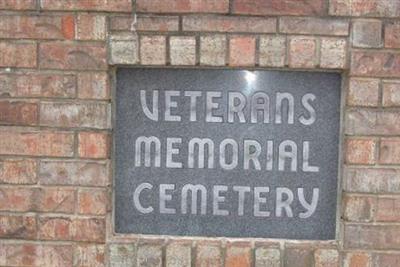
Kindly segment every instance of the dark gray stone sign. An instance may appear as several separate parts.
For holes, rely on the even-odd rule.
[[[116,233],[156,234],[196,236],[257,237],[322,240],[335,238],[338,162],[341,78],[339,74],[302,72],[227,70],[153,69],[120,68],[117,72],[116,107],[116,121],[114,130],[115,216]]]

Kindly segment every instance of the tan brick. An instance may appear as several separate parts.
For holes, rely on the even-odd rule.
[[[0,124],[21,125],[33,125],[37,124],[38,118],[38,106],[36,102],[16,101],[9,101],[5,100],[0,102]]]
[[[196,261],[195,266],[198,267],[206,267],[210,266],[217,267],[222,267],[222,255],[221,250],[219,246],[219,244],[213,245],[205,243],[197,246],[196,255]]]
[[[322,15],[325,13],[324,8],[324,0],[308,0],[300,2],[296,0],[283,0],[279,1],[269,0],[237,0],[233,2],[233,13],[238,14],[266,15]]]
[[[37,234],[37,226],[36,219],[34,215],[0,215],[0,238],[23,239],[35,239]]]
[[[351,74],[354,75],[364,76],[385,77],[400,77],[400,53],[391,52],[383,51],[356,51],[352,52],[351,67]]]
[[[36,9],[36,0],[4,0],[0,1],[0,10],[32,10]]]
[[[41,8],[44,10],[62,10],[60,11],[69,10],[77,10],[94,11],[117,12],[131,12],[132,7],[131,4],[131,0],[117,0],[111,1],[107,0],[87,1],[65,0],[61,1],[47,0],[41,0]]]
[[[360,225],[346,224],[344,230],[344,245],[345,249],[361,249],[366,250],[370,249],[379,250],[384,250],[397,249],[400,245],[400,240],[398,237],[400,233],[400,225],[391,225],[393,224],[385,225],[380,224],[378,225],[369,225],[371,224]]]
[[[166,63],[166,37],[164,36],[142,36],[140,40],[140,48],[141,64],[148,65],[165,65]]]
[[[107,66],[106,57],[107,59],[106,49],[104,44],[96,44],[79,42],[79,43],[50,42],[49,42],[45,42],[39,44],[39,66],[42,68],[72,70],[106,70]]]
[[[376,140],[374,139],[348,139],[346,143],[346,163],[351,164],[374,164],[376,160]]]
[[[382,168],[345,168],[344,175],[344,190],[349,192],[372,193],[400,193],[400,169]]]
[[[160,32],[179,31],[179,16],[167,16],[145,15],[137,15],[137,23],[134,28],[139,31],[153,31]],[[131,30],[131,25],[132,27],[133,20],[132,16],[111,16],[110,19],[110,30],[127,31]]]
[[[189,243],[185,244],[182,242],[173,242],[167,246],[166,251],[166,267],[190,267],[191,265],[191,244]]]
[[[340,15],[347,16],[351,14],[351,1],[349,0],[330,0],[329,3],[329,14],[332,15]]]
[[[74,267],[104,267],[106,266],[105,257],[105,250],[104,245],[81,244],[74,246]]]
[[[286,36],[260,36],[259,59],[259,64],[262,66],[278,67],[282,67],[285,65],[286,55]]]
[[[42,212],[46,212],[69,213],[74,213],[75,205],[76,201],[75,200],[75,189],[71,188],[59,188],[55,187],[55,188],[42,187],[37,189],[36,193],[37,197],[35,201],[36,210]]]
[[[281,265],[281,259],[280,261],[281,255],[280,250],[277,248],[272,248],[260,247],[255,250],[255,267],[262,267],[266,266],[273,267],[280,267]]]
[[[74,138],[73,133],[67,132],[51,132],[45,131],[41,132],[23,131],[17,131],[7,128],[3,128],[0,132],[0,154],[9,155],[25,155],[40,156],[71,157],[73,154],[73,150]]]
[[[109,247],[109,257],[110,267],[132,267],[136,266],[136,248],[134,244],[110,244]]]
[[[40,161],[39,176],[39,180],[41,184],[52,185],[70,185],[93,186],[107,186],[109,183],[109,175],[110,171],[108,162],[96,162],[74,161],[45,160],[44,160]]]
[[[77,17],[77,27],[76,38],[79,40],[105,40],[106,34],[106,17],[102,15],[97,15],[81,13]]]
[[[5,159],[0,161],[0,184],[34,184],[38,181],[37,172],[37,168],[38,170],[37,164],[35,160],[25,159]]]
[[[137,267],[161,267],[162,265],[162,250],[161,246],[155,245],[142,245],[138,247],[137,254]]]
[[[227,13],[229,9],[229,0],[171,0],[166,2],[158,0],[137,0],[136,5],[137,11],[141,12],[156,13]]]
[[[110,55],[110,64],[134,64],[138,63],[139,59],[138,38],[137,36],[130,33],[114,33],[109,36],[110,41],[109,45]]]
[[[316,66],[316,39],[311,37],[291,37],[289,44],[289,66],[295,68],[312,68]]]
[[[345,39],[331,38],[323,38],[321,41],[321,50],[320,67],[325,68],[337,68],[342,69],[346,68],[346,50],[347,44]]]
[[[374,217],[374,212],[376,209],[376,198],[372,197],[352,195],[350,194],[346,194],[343,200],[344,208],[343,218],[345,221],[366,222],[371,222]]]
[[[105,220],[100,218],[78,218],[73,220],[72,225],[72,236],[73,240],[77,241],[90,242],[104,242],[105,240],[106,229]]]
[[[228,244],[227,248],[226,249],[225,262],[225,266],[228,267],[250,267],[252,263],[252,259],[251,248],[250,244],[246,245],[242,245]]]
[[[256,50],[255,38],[250,36],[232,36],[229,41],[229,66],[255,66],[255,48]]]
[[[47,240],[71,240],[71,232],[72,218],[67,217],[40,216],[38,220],[38,234],[40,239]]]
[[[196,61],[196,42],[195,37],[188,36],[188,37],[181,36],[177,37],[173,36],[175,37],[170,37],[170,60],[172,65],[195,65]]]
[[[276,27],[277,23],[275,18],[250,17],[242,16],[234,17],[230,16],[218,15],[192,15],[183,17],[183,21],[182,26],[184,31],[205,32],[245,32],[272,33],[276,32]]]
[[[78,211],[80,214],[103,215],[107,212],[109,204],[109,197],[108,193],[106,189],[80,189],[78,193]]]
[[[329,31],[329,35],[344,36],[349,35],[349,24],[348,20],[338,19],[303,17],[280,17],[279,31],[284,33],[297,34],[326,35]]]
[[[347,134],[354,135],[393,135],[400,134],[400,115],[397,111],[383,110],[361,109],[355,110],[350,110],[346,113],[345,130]]]
[[[80,132],[78,136],[78,152],[80,157],[85,158],[109,158],[110,142],[108,133],[95,132]]]
[[[94,99],[105,100],[110,98],[110,92],[109,85],[108,76],[106,72],[83,72],[78,74],[77,78],[78,82],[78,97],[82,99]]]
[[[200,64],[202,65],[221,66],[225,66],[226,52],[226,44],[227,40],[225,35],[210,35],[208,36],[201,36],[200,41]]]
[[[108,103],[96,102],[84,102],[80,103],[60,102],[42,102],[40,106],[40,125],[56,127],[84,127],[102,129],[110,128],[110,106]]]
[[[363,252],[353,252],[349,253],[346,253],[344,260],[344,267],[372,267],[372,259],[370,254]]]
[[[378,20],[371,20],[359,19],[352,22],[352,43],[354,47],[378,47],[382,46],[382,21]]]
[[[317,249],[314,253],[314,255],[315,267],[338,267],[340,266],[339,259],[339,254],[337,250],[333,249]]]
[[[379,87],[380,81],[377,79],[361,78],[357,78],[353,77],[350,78],[348,95],[347,100],[348,106],[369,106],[374,107],[378,106],[379,96]]]
[[[10,42],[0,41],[0,67],[8,67],[31,68],[35,68],[37,65],[37,56],[36,47],[37,47],[36,43],[16,42]]]
[[[400,138],[382,138],[380,144],[380,150],[379,163],[384,164],[400,164]]]
[[[383,82],[382,91],[382,102],[383,106],[388,107],[395,107],[400,106],[400,81],[385,81]]]
[[[284,266],[285,266],[308,267],[313,265],[313,252],[311,248],[302,248],[290,247],[285,249]]]
[[[385,37],[384,39],[385,47],[390,48],[400,48],[400,23],[389,23],[385,25],[385,31],[384,35]]]
[[[385,197],[378,197],[377,200],[377,208],[375,218],[376,221],[385,222],[396,222],[400,221],[400,197],[398,196],[387,196]]]
[[[3,186],[0,189],[0,211],[23,212],[35,211],[36,200],[35,195],[35,188],[11,187],[7,187]]]

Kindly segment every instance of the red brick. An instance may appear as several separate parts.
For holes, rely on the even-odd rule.
[[[75,246],[74,261],[74,267],[104,267],[106,266],[105,259],[105,250],[104,245],[81,244]]]
[[[376,266],[385,267],[400,266],[400,254],[398,253],[394,254],[390,254],[378,253],[380,254],[376,254],[375,257]]]
[[[378,197],[377,200],[377,208],[375,218],[376,221],[387,222],[399,222],[400,220],[400,197],[398,196],[388,196],[386,197]]]
[[[106,36],[106,17],[102,15],[84,14],[79,14],[77,18],[77,31],[76,38],[79,40],[104,40]]]
[[[70,15],[58,16],[41,16],[21,15],[16,16],[2,16],[2,20],[0,22],[0,27],[3,29],[0,33],[0,38],[25,39],[74,39],[74,32],[75,24],[74,17]]]
[[[376,158],[375,153],[376,155],[376,140],[372,139],[348,139],[346,143],[346,163],[351,164],[371,164],[375,163]]]
[[[351,16],[360,16],[383,17],[396,17],[400,16],[400,2],[396,1],[388,0],[367,0],[369,1],[361,0],[351,0]]]
[[[360,249],[369,250],[367,249],[381,250],[398,249],[400,245],[400,240],[398,237],[400,234],[400,225],[386,225],[382,224],[376,225],[371,225],[367,224],[363,225],[358,225],[346,224],[344,230],[344,245],[345,249]]]
[[[9,67],[32,68],[36,67],[37,56],[36,49],[37,45],[35,43],[15,42],[10,42],[0,41],[0,67]]]
[[[40,125],[58,127],[85,127],[103,129],[110,128],[110,107],[108,103],[98,102],[84,102],[80,103],[60,102],[42,102],[40,108]]]
[[[72,231],[72,236],[73,240],[77,241],[94,242],[105,242],[105,234],[106,228],[104,219],[96,218],[78,218],[73,220]]]
[[[179,31],[179,16],[166,16],[144,15],[137,15],[137,23],[134,28],[139,31],[153,31],[160,32]],[[132,16],[114,16],[110,18],[110,30],[127,31],[131,30],[131,25],[132,27],[133,20]]]
[[[255,65],[255,48],[256,50],[255,42],[255,38],[248,36],[235,36],[230,38],[229,43],[229,65],[234,66],[251,66]]]
[[[376,210],[376,198],[372,197],[352,195],[350,194],[346,194],[343,200],[344,206],[344,210],[343,219],[346,221],[365,222],[369,222],[373,220],[374,214],[374,210]]]
[[[317,57],[316,48],[317,44],[316,43],[316,39],[311,37],[291,37],[289,44],[289,66],[295,68],[312,68],[316,66],[316,55]]]
[[[382,98],[382,102],[383,106],[388,107],[395,107],[400,106],[400,81],[384,81],[383,83],[382,90],[382,94],[383,94]]]
[[[275,18],[248,17],[244,16],[240,16],[236,17],[219,15],[192,15],[183,17],[183,21],[182,26],[184,31],[207,32],[247,32],[272,33],[276,32],[276,28],[277,22]]]
[[[378,106],[379,96],[379,89],[380,81],[377,79],[361,78],[357,78],[353,77],[350,78],[348,95],[347,102],[349,106],[370,106],[374,107]]]
[[[252,263],[252,259],[251,248],[250,244],[246,245],[242,245],[228,244],[227,248],[226,249],[225,262],[225,266],[228,267],[250,267]]]
[[[80,132],[78,139],[79,144],[78,147],[79,156],[83,158],[108,158],[109,155],[110,145],[109,135],[107,133],[93,132]]]
[[[0,184],[35,184],[37,181],[37,164],[35,160],[25,159],[5,159],[0,162]]]
[[[0,190],[0,211],[23,212],[35,211],[35,188],[8,187],[3,186]]]
[[[76,43],[52,42],[46,42],[39,45],[39,66],[42,68],[56,69],[87,70],[107,70],[107,58],[106,49],[104,44]]]
[[[23,125],[33,125],[37,124],[38,118],[38,107],[37,103],[32,102],[18,101],[9,101],[5,100],[0,102],[0,124]]]
[[[67,213],[73,213],[75,206],[75,189],[71,188],[52,188],[44,187],[42,188],[38,188],[36,193],[38,197],[35,203],[37,211],[44,212]]]
[[[379,163],[384,164],[400,164],[400,138],[382,138],[380,144],[380,152]]]
[[[115,0],[111,1],[107,0],[85,1],[67,0],[60,1],[48,0],[41,0],[41,8],[44,10],[62,10],[60,11],[69,10],[77,10],[94,11],[117,12],[131,12],[132,7],[131,4],[131,0]]]
[[[314,253],[315,267],[339,267],[339,254],[337,250],[333,249],[317,249]]]
[[[354,75],[364,76],[387,77],[400,77],[400,53],[388,52],[362,51],[356,51],[352,52],[351,67],[351,74]]]
[[[329,35],[344,36],[349,35],[349,21],[341,19],[317,18],[291,17],[281,17],[279,25],[279,31],[284,33],[297,34],[326,35],[328,31]]]
[[[285,249],[284,266],[289,266],[304,267],[313,266],[313,252],[311,248],[305,248],[289,247]]]
[[[400,25],[399,23],[393,24],[395,23],[391,23],[386,25],[385,26],[385,35],[384,33],[385,38],[384,39],[385,47],[390,48],[400,48]]]
[[[109,204],[109,198],[108,193],[106,189],[80,189],[78,193],[78,212],[81,214],[102,215],[106,214]]]
[[[47,132],[15,131],[9,128],[4,128],[0,133],[0,154],[11,155],[23,155],[40,156],[71,157],[73,154],[73,150],[74,138],[73,133],[61,132]]]
[[[141,36],[140,41],[140,46],[141,64],[148,65],[165,65],[166,61],[166,37],[164,36],[157,36],[151,35],[153,36]]]
[[[198,267],[210,267],[208,266],[222,267],[222,261],[223,263],[222,255],[220,247],[220,244],[219,244],[202,243],[197,246],[196,259],[195,266]]]
[[[346,255],[344,261],[344,266],[347,267],[371,267],[372,263],[372,258],[370,254],[363,252],[352,252],[350,253],[346,253]]]
[[[188,12],[197,13],[227,13],[229,9],[229,0],[172,0],[168,1],[158,0],[136,0],[136,7],[137,11],[141,12],[158,13],[190,13]]]
[[[0,238],[24,239],[35,239],[37,234],[37,225],[35,216],[25,215],[0,215]]]
[[[74,161],[44,160],[40,162],[39,175],[39,180],[41,184],[50,185],[70,185],[93,186],[107,186],[109,183],[109,175],[110,171],[108,162],[96,162]]]
[[[303,1],[293,0],[282,0],[278,1],[272,0],[237,0],[233,2],[233,13],[238,14],[265,15],[325,15],[324,6],[325,1],[321,0],[307,0]]]
[[[32,10],[36,9],[36,0],[4,0],[0,1],[0,10]]]
[[[345,130],[347,134],[354,135],[393,135],[400,134],[400,115],[398,111],[383,110],[361,109],[355,110],[349,110],[346,114]]]
[[[45,240],[71,240],[71,231],[72,219],[68,217],[56,217],[40,216],[38,222],[38,229],[39,238]]]
[[[109,99],[110,95],[108,77],[107,73],[103,72],[83,72],[78,74],[78,97],[84,99]]]

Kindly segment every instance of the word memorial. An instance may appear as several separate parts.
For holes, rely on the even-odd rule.
[[[114,140],[115,172],[115,230],[119,233],[201,236],[256,237],[324,240],[335,238],[340,110],[340,75],[333,73],[270,71],[167,69],[136,69],[122,68],[117,71],[116,108],[116,118]]]

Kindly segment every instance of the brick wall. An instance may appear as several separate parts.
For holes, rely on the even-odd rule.
[[[400,266],[400,0],[135,0],[23,0],[0,0],[0,266],[111,266],[257,266],[348,266],[393,267]],[[114,234],[112,222],[112,186],[111,165],[112,114],[111,101],[115,65],[195,66],[290,69],[341,72],[344,78],[342,180],[337,241],[324,242],[256,239],[213,239],[139,236]]]

